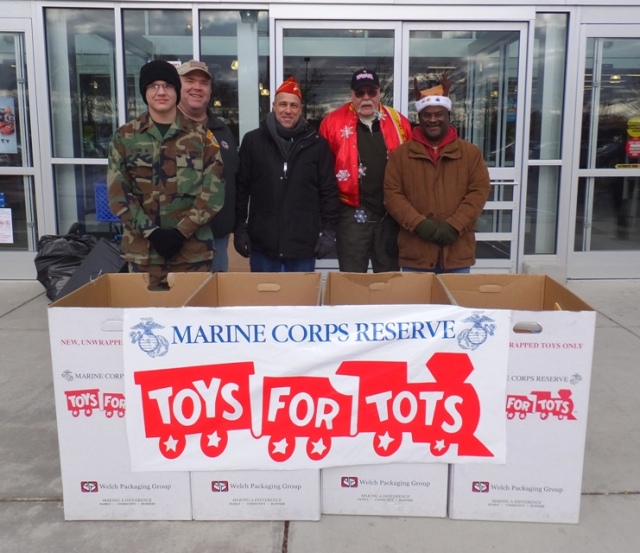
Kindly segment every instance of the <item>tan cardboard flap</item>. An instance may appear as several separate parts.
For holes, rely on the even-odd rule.
[[[450,305],[451,301],[441,283],[431,273],[399,272],[375,273],[357,273],[329,272],[327,276],[323,300],[323,305],[374,305],[397,304],[439,304]]]
[[[318,273],[217,273],[199,287],[185,303],[185,306],[208,307],[237,306],[314,306],[319,304],[320,300],[321,281],[322,275]]]
[[[592,308],[564,286],[545,275],[515,274],[440,274],[438,278],[456,303],[464,307],[509,309],[527,311],[552,311],[556,310],[577,311],[592,311]]]
[[[203,282],[212,277],[210,273],[173,273],[168,275],[169,290],[163,291],[152,291],[148,289],[148,275],[143,273],[139,274],[122,273],[106,274],[87,284],[50,305],[50,307],[175,307],[182,306],[185,302]]]

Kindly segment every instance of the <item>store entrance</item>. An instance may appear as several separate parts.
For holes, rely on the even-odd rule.
[[[275,79],[278,83],[292,74],[302,87],[305,117],[316,126],[329,113],[349,100],[350,78],[355,70],[365,67],[377,72],[381,80],[382,102],[398,109],[417,125],[417,115],[413,106],[413,79],[417,77],[421,89],[435,85],[444,72],[453,82],[450,94],[453,102],[452,121],[461,137],[480,146],[489,167],[492,181],[492,193],[478,225],[477,271],[515,272],[518,267],[520,186],[522,181],[525,90],[525,56],[528,28],[526,23],[434,23],[372,22],[368,24],[347,22],[276,21]],[[336,259],[319,263],[329,269],[337,267]]]
[[[0,31],[0,260],[0,279],[35,279],[34,259],[37,242],[37,231],[35,202],[37,185],[40,181],[40,174],[35,165],[39,157],[34,153],[31,137],[35,134],[31,126],[30,107],[36,105],[28,84],[33,81],[29,71],[33,66],[31,55],[27,50],[30,41],[30,27],[21,20],[2,20]]]
[[[568,273],[569,278],[637,278],[640,274],[640,166],[640,62],[637,55],[640,44],[638,26],[621,26],[585,25],[582,32],[582,62],[583,102],[576,105],[578,126],[576,136],[582,137],[576,143],[573,159],[579,159],[578,184],[574,187],[575,225],[571,250],[569,254]]]

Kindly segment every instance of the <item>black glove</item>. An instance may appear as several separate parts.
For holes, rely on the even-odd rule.
[[[243,257],[248,258],[250,255],[252,250],[251,247],[251,242],[248,233],[246,229],[238,229],[233,231],[234,236],[233,241],[235,250]]]
[[[334,247],[336,240],[336,235],[335,231],[329,230],[323,230],[318,239],[316,246],[315,245],[314,253],[317,259],[322,259],[328,256],[332,251]]]
[[[438,223],[430,219],[424,219],[414,228],[414,232],[422,239],[428,241],[434,241],[434,236],[438,228]]]
[[[433,238],[434,242],[442,246],[447,246],[452,244],[459,236],[458,231],[452,226],[446,222],[442,221],[443,222],[438,223],[437,229]]]
[[[166,259],[170,259],[179,253],[186,239],[186,237],[177,229],[164,229],[158,228],[151,233],[148,238],[156,251],[159,254]]]

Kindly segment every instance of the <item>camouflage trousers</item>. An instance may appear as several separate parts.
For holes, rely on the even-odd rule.
[[[158,289],[163,290],[168,289],[167,276],[170,273],[185,272],[210,272],[211,268],[211,260],[201,261],[203,262],[189,263],[180,263],[168,265],[142,265],[134,263],[128,263],[128,268],[130,273],[149,273],[149,289],[153,290]]]

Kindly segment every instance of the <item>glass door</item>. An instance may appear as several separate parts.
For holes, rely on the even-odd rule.
[[[34,134],[31,114],[34,103],[29,86],[33,81],[28,69],[33,67],[29,46],[31,42],[30,30],[22,20],[3,20],[0,29],[0,260],[0,279],[26,279],[35,278],[33,259],[37,244],[37,231],[35,201],[37,172],[34,161],[38,157],[34,154],[31,138]]]
[[[353,73],[362,68],[369,68],[379,75],[382,103],[400,110],[400,76],[401,23],[375,22],[333,22],[279,21],[276,26],[275,87],[291,75],[300,83],[304,105],[303,116],[317,129],[324,117],[350,100],[350,84]],[[316,265],[319,270],[338,270],[338,261],[334,254],[332,258],[320,259]]]
[[[478,246],[476,270],[510,272],[517,269],[520,190],[522,168],[524,121],[524,84],[527,23],[428,23],[377,22],[373,23],[293,21],[278,20],[276,24],[275,79],[278,83],[292,74],[302,86],[306,118],[316,126],[330,112],[349,100],[349,83],[352,72],[365,66],[376,71],[381,79],[382,101],[406,114],[417,125],[417,115],[413,107],[413,78],[417,78],[422,89],[435,85],[442,73],[448,73],[453,83],[450,95],[453,101],[452,120],[461,137],[478,145],[484,154],[492,179],[492,193],[478,225]]]
[[[400,24],[389,23],[278,21],[276,27],[276,55],[275,72],[276,86],[290,76],[294,76],[301,86],[303,98],[305,118],[317,128],[326,115],[350,100],[350,83],[352,74],[360,68],[373,69],[380,77],[381,99],[384,104],[399,108],[400,83],[397,78],[400,65]]]
[[[580,70],[583,86],[583,101],[578,104],[576,136],[580,137],[575,146],[574,159],[579,160],[578,177],[574,192],[572,218],[575,222],[573,248],[569,255],[568,276],[572,278],[636,278],[640,276],[640,64],[637,54],[640,46],[640,26],[622,26],[584,25],[581,38],[582,64]]]
[[[408,46],[408,74],[403,80],[407,85],[407,107],[411,120],[417,124],[417,115],[413,109],[413,78],[417,77],[421,89],[436,85],[442,74],[447,74],[452,83],[450,94],[452,101],[452,123],[457,129],[460,137],[478,146],[482,151],[491,176],[492,191],[478,224],[476,271],[516,272],[519,244],[518,237],[524,142],[524,86],[518,85],[525,82],[525,59],[527,25],[523,23],[429,24],[407,24],[405,28],[405,42]]]

